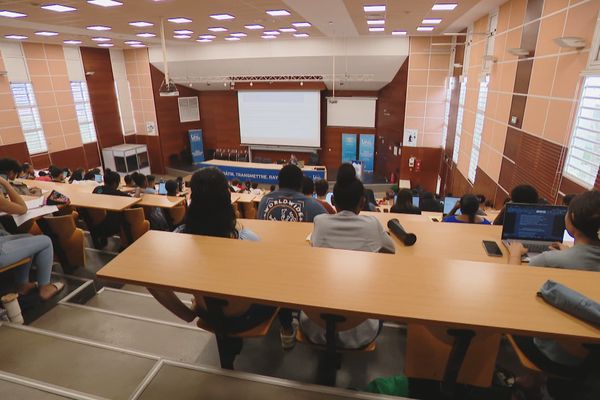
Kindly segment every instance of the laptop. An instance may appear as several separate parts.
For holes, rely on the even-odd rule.
[[[456,204],[460,199],[459,197],[445,197],[444,200],[444,208],[443,213],[444,215],[448,215],[452,210]],[[455,215],[460,215],[461,213],[460,209],[458,209],[455,213]]]
[[[96,182],[98,183],[102,183],[103,181],[103,176],[99,174],[96,174],[94,177]]]
[[[418,196],[413,196],[412,198],[412,202],[413,206],[418,208],[420,203],[420,197]]]
[[[529,250],[527,256],[532,256],[548,250],[548,246],[555,242],[563,242],[565,227],[564,217],[567,211],[567,207],[563,206],[541,205],[537,204],[529,204],[507,203],[505,206],[505,213],[502,234],[502,240],[506,247],[514,240],[521,242]]]

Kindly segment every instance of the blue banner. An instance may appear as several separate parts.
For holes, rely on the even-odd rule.
[[[230,180],[237,179],[243,182],[248,181],[267,184],[278,184],[278,179],[279,169],[257,168],[234,165],[223,165],[213,164],[210,162],[203,162],[198,164],[199,167],[215,167],[222,171],[229,181]],[[325,171],[303,170],[303,174],[313,180],[325,179]]]
[[[360,134],[359,160],[363,162],[363,170],[366,172],[373,172],[374,168],[375,141],[375,134]]]
[[[356,160],[357,148],[357,142],[356,144],[357,134],[348,134],[344,133],[342,136],[342,163],[349,163],[353,160]]]
[[[194,165],[198,165],[205,161],[203,143],[203,137],[201,128],[194,130],[188,130],[189,135],[190,145],[192,157],[192,161]]]

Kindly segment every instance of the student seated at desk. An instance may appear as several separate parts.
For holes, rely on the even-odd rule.
[[[310,198],[313,198],[315,185],[314,186],[314,181],[310,178],[306,176],[303,176],[302,184],[302,188],[301,190],[304,195]]]
[[[84,180],[87,181],[95,181],[96,179],[96,175],[101,175],[101,172],[99,168],[96,168],[88,170],[84,176]]]
[[[370,211],[372,212],[377,211],[377,201],[374,194],[373,190],[369,189],[365,189],[364,192],[364,201],[362,210],[365,211]],[[344,173],[340,170],[338,173],[338,178],[340,173],[340,172]]]
[[[279,171],[278,179],[279,189],[264,196],[258,206],[257,219],[295,222],[312,222],[316,215],[327,213],[321,204],[315,199],[304,196],[301,192],[303,177],[301,169],[294,165],[288,164]]]
[[[539,196],[537,190],[532,186],[527,184],[523,184],[517,186],[512,189],[509,202],[510,201],[514,203],[535,204],[539,203]],[[493,222],[494,225],[503,225],[504,219],[505,207],[503,207],[499,214],[498,214]]]
[[[55,166],[51,166],[49,170],[50,176],[52,181],[55,182],[60,183],[64,183],[65,179],[65,174],[64,170],[60,168]]]
[[[372,216],[359,216],[364,200],[364,187],[361,181],[356,177],[354,168],[351,169],[340,169],[334,189],[334,203],[338,211],[336,215],[320,215],[315,218],[313,232],[311,236],[311,245],[317,247],[374,252],[396,253],[394,243],[376,218]],[[348,349],[358,349],[374,341],[379,333],[381,325],[380,321],[373,319],[367,319],[356,327],[338,333],[339,346]],[[305,313],[300,314],[300,328],[313,344],[326,344],[326,330],[308,317]]]
[[[90,232],[94,246],[98,249],[106,247],[109,237],[120,233],[122,221],[122,217],[121,213],[115,212],[107,212],[105,219],[97,225],[93,227],[90,227]],[[104,185],[95,187],[92,193],[97,194],[130,197],[127,193],[118,190],[120,182],[120,176],[117,172],[111,171],[107,171],[104,177]]]
[[[82,168],[77,168],[72,174],[69,179],[69,183],[73,183],[75,181],[83,181],[84,179],[84,169]]]
[[[335,208],[331,204],[327,202],[327,196],[329,189],[329,183],[324,179],[320,179],[315,182],[315,192],[317,196],[317,200],[325,209],[329,214],[335,214],[336,212]]]
[[[165,189],[167,193],[167,196],[176,196],[179,194],[178,185],[177,181],[173,180],[167,180],[165,183]]]
[[[25,179],[32,180],[36,179],[35,172],[35,171],[32,165],[28,163],[24,163],[22,166],[22,170],[19,176],[20,179]]]
[[[237,222],[234,209],[231,203],[229,184],[223,173],[214,167],[198,170],[191,178],[191,202],[188,209],[184,225],[177,228],[174,232],[225,238],[254,241],[259,240],[257,235]],[[227,325],[233,331],[244,331],[261,324],[271,317],[277,308],[239,300],[225,307],[224,313],[228,320]],[[155,289],[148,289],[153,296],[165,307],[180,318],[188,322],[192,321],[198,316],[206,312],[204,298],[201,294],[196,295],[191,309],[184,304],[172,291],[166,291]]]
[[[572,269],[600,272],[600,191],[595,190],[586,192],[576,196],[571,200],[565,219],[566,230],[575,238],[574,246],[569,248],[559,243],[551,245],[549,251],[545,252],[533,257],[529,261],[530,266]],[[572,376],[575,368],[581,365],[586,354],[581,354],[582,348],[574,348],[573,343],[564,346],[560,341],[520,336],[514,336],[517,345],[533,363],[545,372],[561,376]],[[509,263],[519,265],[523,256],[529,251],[520,243],[515,241],[510,243],[509,250],[510,254]]]
[[[36,287],[38,287],[40,297],[44,300],[48,300],[64,288],[64,284],[60,282],[50,282],[53,262],[53,246],[50,238],[44,235],[32,236],[27,234],[17,235],[12,235],[2,229],[0,224],[0,267],[8,266],[26,258],[31,258],[32,262],[16,268],[15,273],[18,293],[23,295],[27,294]],[[0,193],[0,212],[21,215],[27,213],[27,205],[6,179],[0,177],[0,187],[7,197]],[[36,264],[36,282],[29,282],[29,275],[32,264]]]
[[[52,179],[48,174],[46,171],[39,171],[38,175],[39,176],[34,179],[40,181],[44,181],[51,182],[52,180]]]
[[[443,219],[443,222],[460,223],[482,224],[489,225],[492,223],[478,214],[480,202],[476,195],[465,195],[457,203],[448,216]],[[461,215],[456,216],[454,214],[459,207],[461,211]]]
[[[12,181],[16,179],[20,175],[22,168],[16,160],[9,158],[2,158],[0,161],[0,177],[1,177],[8,181]]]
[[[412,201],[413,199],[412,192],[408,189],[403,189],[398,192],[397,196],[396,203],[391,207],[390,212],[395,213],[412,214],[421,215],[422,213],[419,208],[414,206]]]
[[[141,197],[142,194],[146,193],[151,194],[155,194],[156,192],[154,188],[148,186],[147,177],[143,174],[137,173],[132,175],[132,178],[136,186],[135,197]]]
[[[147,175],[146,178],[146,189],[144,193],[156,194],[157,193],[156,188],[156,177],[153,175]]]
[[[145,212],[146,216],[152,230],[168,231],[170,228],[166,218],[162,210],[157,207],[146,207]],[[148,186],[148,178],[155,179],[152,175],[147,176],[139,173],[133,173],[132,178],[136,184],[135,197],[142,197],[142,194],[156,194],[156,189],[152,186]]]
[[[117,172],[111,171],[107,171],[104,177],[104,185],[96,187],[92,192],[96,194],[101,194],[117,196],[123,196],[130,197],[130,195],[122,191],[118,190],[120,183],[120,176]]]
[[[443,204],[438,200],[435,197],[431,192],[424,193],[419,202],[419,207],[421,211],[430,212],[443,212]]]
[[[259,196],[263,194],[263,190],[259,189],[258,187],[258,183],[254,182],[251,185],[250,194],[257,196]]]

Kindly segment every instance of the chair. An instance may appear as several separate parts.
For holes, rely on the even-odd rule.
[[[167,209],[167,216],[168,222],[172,229],[176,229],[175,228],[183,223],[186,215],[186,209],[185,205],[180,205]]]
[[[51,238],[55,249],[55,253],[65,272],[70,273],[80,267],[85,267],[84,236],[83,230],[76,227],[74,216],[71,214],[59,216],[47,216],[43,218],[41,228]]]
[[[255,206],[253,201],[249,202],[241,203],[242,205],[242,211],[244,218],[249,219],[255,219],[256,217],[257,210]]]
[[[120,236],[123,247],[127,247],[137,240],[144,234],[150,230],[150,223],[145,218],[144,208],[136,208],[126,209],[122,211],[123,219],[123,223],[121,227],[121,234]]]
[[[0,273],[6,272],[13,269],[29,263],[33,261],[32,260],[31,258],[25,258],[14,263],[6,266],[0,266]]]
[[[337,371],[341,366],[341,354],[344,352],[354,352],[358,351],[371,352],[376,349],[376,340],[363,347],[358,349],[347,349],[338,347],[336,341],[337,333],[341,331],[345,331],[353,328],[364,322],[365,318],[357,317],[343,316],[316,312],[314,311],[304,310],[305,314],[309,317],[309,319],[326,330],[326,345],[322,345],[313,343],[302,334],[301,329],[297,329],[296,334],[296,340],[301,343],[306,343],[311,345],[322,351],[317,374],[317,383],[329,386],[335,386]]]

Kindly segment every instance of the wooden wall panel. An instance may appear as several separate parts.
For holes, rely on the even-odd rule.
[[[376,130],[373,128],[338,127],[330,127],[325,125],[322,129],[320,160],[320,164],[326,166],[328,170],[337,170],[341,164],[342,158],[342,134],[346,133],[351,134],[375,134]]]
[[[95,168],[101,166],[101,160],[100,155],[98,149],[98,144],[96,142],[92,143],[84,144],[83,146],[84,154],[85,152],[86,163],[85,167],[88,169]]]
[[[31,158],[30,158],[27,146],[25,142],[21,142],[19,143],[9,144],[0,146],[0,158],[11,158],[21,163],[31,163]]]
[[[120,114],[115,90],[114,81],[109,51],[105,49],[82,47],[81,50],[82,59],[85,71],[94,74],[86,76],[93,116],[100,148],[104,148],[124,143],[122,128],[120,118]]]
[[[61,168],[68,168],[74,170],[80,168],[85,168],[87,163],[86,160],[84,149],[83,147],[77,147],[56,152],[50,153],[50,157],[53,164]]]
[[[35,169],[39,170],[40,169],[45,169],[49,167],[51,163],[51,161],[48,153],[41,153],[43,154],[32,155],[31,157],[32,165],[33,165]]]
[[[210,92],[199,92],[199,100],[205,150],[222,148],[227,149],[236,149],[240,150],[247,147],[242,147],[240,143],[240,132],[237,91],[212,91]]]
[[[407,147],[403,147],[402,151],[400,165],[400,179],[407,179],[411,181],[411,187],[414,188],[420,186],[426,191],[435,193],[442,160],[442,148]],[[421,169],[418,173],[415,169],[410,169],[408,162],[412,156],[421,161]]]
[[[454,196],[460,197],[466,194],[473,193],[473,188],[467,178],[463,176],[461,172],[460,172],[455,164],[452,170],[452,185],[451,190],[446,193],[452,193],[453,197]]]

